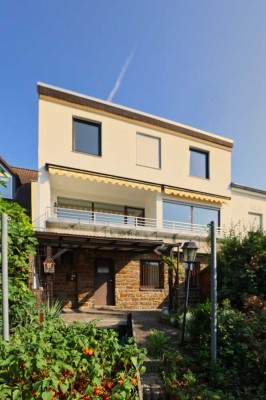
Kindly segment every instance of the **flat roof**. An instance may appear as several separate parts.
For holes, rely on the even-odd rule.
[[[266,196],[266,191],[264,190],[259,189],[250,187],[243,185],[232,183],[231,184],[231,188],[239,190],[253,193],[261,195]]]
[[[223,146],[229,148],[233,148],[233,140],[228,138],[182,124],[167,119],[126,107],[110,102],[102,100],[82,94],[39,82],[37,83],[37,90],[40,96],[41,95],[75,104],[92,108],[129,119],[134,121],[147,123],[154,126],[154,127],[166,129],[170,131],[181,133],[188,136]]]

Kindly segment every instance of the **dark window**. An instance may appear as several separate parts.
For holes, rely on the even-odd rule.
[[[209,179],[209,153],[204,151],[194,149],[190,149],[190,175],[193,176]]]
[[[140,270],[140,287],[144,289],[162,289],[164,286],[164,268],[162,263],[158,261],[141,261]]]
[[[73,149],[76,151],[90,154],[94,155],[101,156],[101,125],[93,122],[75,119],[73,121]]]

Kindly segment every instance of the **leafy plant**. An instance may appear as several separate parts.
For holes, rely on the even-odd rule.
[[[229,236],[222,240],[220,249],[218,253],[218,296],[220,302],[225,299],[229,299],[234,307],[242,309],[244,303],[249,296],[257,296],[266,299],[266,289],[265,285],[266,277],[266,234],[260,230],[247,232],[246,236],[236,235],[233,231]]]
[[[41,311],[44,315],[44,318],[48,318],[52,319],[57,318],[59,317],[62,311],[63,307],[62,302],[56,299],[53,299],[52,302],[47,301],[42,304]]]
[[[46,319],[40,327],[35,324],[30,328],[19,327],[11,338],[10,343],[0,342],[0,349],[2,357],[0,361],[0,398],[4,400],[11,399],[25,399],[29,400],[36,399],[50,400],[55,399],[102,399],[123,400],[138,399],[137,376],[137,371],[143,372],[144,351],[138,349],[131,339],[124,347],[119,343],[117,335],[113,330],[96,328],[93,324],[84,324],[75,323],[69,327],[60,319]]]
[[[155,329],[151,329],[148,338],[148,352],[150,356],[157,358],[161,358],[163,354],[166,349],[167,344],[169,343],[169,339],[166,335],[165,333]]]
[[[169,352],[164,373],[165,381],[169,392],[176,394],[178,398],[196,398],[200,396],[204,399],[226,399],[238,400],[243,399],[254,400],[264,400],[266,387],[264,370],[266,370],[266,353],[265,349],[266,333],[265,324],[266,316],[264,312],[247,314],[232,308],[228,300],[218,307],[218,329],[217,362],[212,364],[210,360],[211,330],[210,312],[211,308],[210,302],[203,304],[192,310],[192,319],[189,327],[190,333],[190,340],[185,347],[180,348],[177,352]],[[193,374],[195,381],[187,378]]]
[[[10,327],[12,332],[21,323],[24,327],[31,323],[35,313],[35,299],[32,293],[27,286],[27,282],[29,275],[29,257],[35,255],[35,248],[37,244],[33,229],[31,225],[30,220],[23,208],[16,203],[4,200],[0,198],[0,214],[5,213],[11,218],[8,222],[8,262],[9,284],[9,311]],[[0,273],[1,271],[1,253],[0,251]],[[2,303],[2,291],[0,291],[0,299]],[[2,308],[0,308],[0,321],[1,317]],[[2,329],[2,323],[0,329]]]
[[[10,217],[8,224],[8,260],[9,276],[16,278],[25,282],[27,281],[29,274],[29,257],[35,254],[35,250],[37,243],[37,239],[35,238],[34,231],[29,218],[23,208],[16,203],[4,200],[0,198],[0,214],[5,213]]]

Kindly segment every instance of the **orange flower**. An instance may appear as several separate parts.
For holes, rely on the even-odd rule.
[[[131,381],[131,383],[133,386],[137,386],[137,379],[136,378],[132,378]]]
[[[90,348],[86,347],[84,349],[84,353],[87,355],[92,356],[94,354],[94,350]]]

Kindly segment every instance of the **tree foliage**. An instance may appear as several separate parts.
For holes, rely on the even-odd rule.
[[[220,250],[218,253],[218,297],[220,302],[225,299],[229,299],[232,305],[242,309],[245,302],[250,296],[257,296],[264,300],[266,299],[266,234],[260,230],[248,232],[244,237],[234,234],[232,234],[222,241]]]
[[[29,218],[23,208],[19,205],[17,203],[0,199],[0,214],[5,213],[11,218],[8,222],[8,258],[9,276],[27,281],[29,273],[29,256],[35,254],[35,250],[37,243],[37,239],[35,238],[34,231]]]
[[[12,332],[20,324],[24,324],[33,307],[35,307],[35,299],[27,284],[30,270],[29,263],[29,257],[35,254],[35,250],[37,243],[30,220],[25,211],[21,206],[16,203],[2,199],[0,199],[0,216],[4,213],[11,217],[8,221],[8,259],[9,289],[9,312],[10,328]],[[2,307],[0,310],[0,332],[2,327],[1,318]],[[0,291],[0,300],[2,303],[2,291]],[[0,261],[0,270],[2,265]]]

